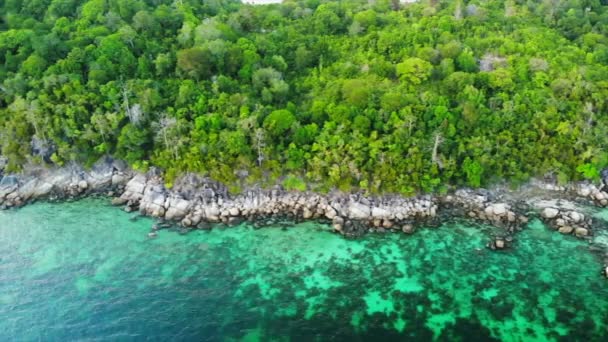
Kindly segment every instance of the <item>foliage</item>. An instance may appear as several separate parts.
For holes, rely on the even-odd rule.
[[[608,7],[605,2],[576,0],[528,1],[449,1],[445,0],[404,3],[388,0],[286,0],[282,5],[250,6],[235,0],[194,1],[190,0],[51,0],[0,1],[0,154],[8,159],[7,171],[15,171],[28,162],[63,165],[72,161],[87,163],[105,154],[116,155],[142,171],[153,165],[165,170],[168,182],[183,172],[199,172],[232,184],[252,182],[267,184],[283,178],[286,188],[322,190],[338,189],[411,194],[420,191],[443,191],[453,185],[483,186],[503,178],[519,183],[531,177],[554,173],[562,181],[585,178],[595,179],[608,162],[608,80]]]

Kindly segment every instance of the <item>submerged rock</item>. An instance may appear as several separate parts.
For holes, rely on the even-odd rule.
[[[589,231],[587,229],[583,228],[577,228],[574,230],[574,234],[578,237],[584,237],[589,235]]]
[[[408,224],[407,224],[402,227],[402,232],[408,234],[412,234],[414,230],[414,227],[412,225]]]

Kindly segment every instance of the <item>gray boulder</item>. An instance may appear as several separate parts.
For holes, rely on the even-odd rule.
[[[545,207],[541,213],[541,216],[546,219],[551,219],[555,218],[559,214],[559,210],[555,208],[549,207],[546,208]]]
[[[371,214],[371,209],[370,207],[360,203],[356,202],[351,202],[348,208],[348,217],[352,219],[364,220],[369,218]]]

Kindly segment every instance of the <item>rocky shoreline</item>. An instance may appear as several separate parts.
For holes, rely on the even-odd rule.
[[[235,224],[243,220],[258,221],[281,217],[297,220],[319,220],[331,223],[335,232],[352,238],[370,232],[399,232],[411,234],[421,225],[436,225],[447,219],[463,218],[502,228],[503,233],[496,236],[487,245],[494,250],[508,248],[516,232],[522,229],[531,218],[539,218],[560,233],[588,239],[594,234],[591,218],[580,210],[581,205],[594,205],[604,207],[608,206],[608,194],[604,189],[589,183],[577,183],[562,187],[546,182],[534,181],[518,190],[500,188],[490,191],[482,189],[460,189],[445,195],[425,195],[407,198],[399,196],[368,197],[360,194],[289,192],[278,186],[270,189],[251,188],[238,195],[231,195],[224,185],[198,175],[188,174],[177,180],[171,189],[166,189],[159,170],[152,169],[145,174],[133,171],[124,162],[107,157],[101,159],[88,171],[78,165],[52,169],[33,168],[19,175],[3,175],[0,181],[0,209],[18,207],[38,199],[61,200],[99,194],[111,196],[113,205],[123,206],[126,211],[138,211],[142,214],[193,229],[208,229],[212,223]],[[164,224],[153,226],[151,236]]]

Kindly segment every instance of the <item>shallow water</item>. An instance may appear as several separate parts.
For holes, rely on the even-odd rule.
[[[476,340],[538,341],[553,340],[601,340],[608,332],[608,281],[600,276],[601,260],[588,251],[588,243],[550,231],[537,220],[516,237],[515,248],[508,251],[493,252],[483,248],[493,228],[461,223],[448,223],[439,228],[425,228],[410,236],[400,234],[368,235],[358,240],[347,240],[329,232],[327,226],[315,223],[257,229],[245,224],[234,228],[197,231],[182,235],[175,231],[161,231],[156,239],[146,238],[153,220],[144,217],[130,222],[132,216],[108,205],[106,200],[90,199],[77,202],[58,204],[39,203],[14,211],[0,212],[0,340],[175,340],[217,341],[322,340]]]

